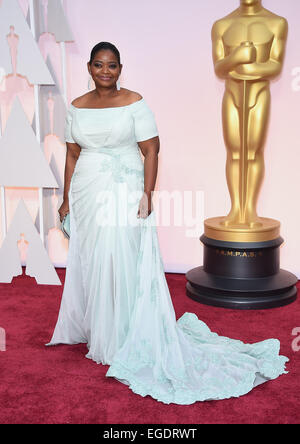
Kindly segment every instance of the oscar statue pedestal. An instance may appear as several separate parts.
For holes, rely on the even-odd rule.
[[[232,231],[222,228],[221,222],[222,218],[213,218],[205,220],[205,232],[200,239],[204,246],[203,266],[194,268],[186,273],[187,280],[186,291],[189,297],[203,304],[234,309],[267,309],[286,305],[296,300],[297,294],[296,284],[298,280],[292,273],[280,269],[280,245],[284,242],[279,233],[280,223],[272,219],[262,218],[263,228],[247,229],[232,227]]]

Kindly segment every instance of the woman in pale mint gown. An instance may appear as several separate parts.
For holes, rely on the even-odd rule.
[[[58,319],[49,345],[86,343],[88,351],[85,357],[110,366],[106,375],[128,385],[133,392],[142,396],[149,395],[162,403],[191,404],[197,401],[225,399],[246,394],[259,384],[275,378],[284,373],[288,358],[279,355],[280,345],[278,339],[270,339],[257,343],[249,344],[216,335],[194,313],[185,313],[177,322],[165,277],[155,222],[155,214],[149,197],[155,186],[159,145],[158,133],[154,115],[144,98],[129,90],[116,88],[122,67],[118,50],[110,43],[102,42],[93,48],[88,68],[97,88],[75,100],[68,109],[65,131],[67,146],[64,201],[59,211],[61,218],[69,211],[71,230],[65,282]]]

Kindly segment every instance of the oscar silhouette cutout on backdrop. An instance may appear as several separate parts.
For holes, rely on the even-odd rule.
[[[17,72],[17,67],[16,69],[17,61],[17,50],[18,46],[19,38],[14,32],[14,26],[10,26],[10,32],[7,36],[7,40],[10,51],[11,57],[13,75],[16,76]]]
[[[5,283],[11,283],[13,278],[24,274],[22,268],[22,263],[26,265],[25,270],[25,275],[35,278],[37,284],[52,285],[61,285],[60,280],[52,263],[44,247],[39,234],[23,200],[24,199],[20,199],[7,233],[0,249],[0,282]]]
[[[29,244],[29,243],[25,238],[25,233],[20,233],[20,238],[17,242],[18,247],[19,251],[21,264],[26,264],[27,252]]]
[[[48,33],[48,0],[42,0],[42,4],[41,5],[42,7],[43,21],[45,32]]]
[[[47,242],[48,252],[51,259],[55,264],[66,264],[68,248],[68,241],[61,230],[60,225],[58,209],[60,205],[61,196],[62,192],[59,191],[63,189],[64,168],[66,152],[66,146],[54,132],[54,117],[57,103],[51,91],[49,91],[48,96],[45,100],[50,131],[50,133],[45,135],[44,140],[44,148],[45,156],[51,169],[53,172],[59,185],[59,189],[58,193],[54,187],[53,190],[48,190],[47,196],[48,200],[48,227]]]
[[[285,305],[294,301],[297,293],[296,287],[297,277],[284,270],[280,270],[279,248],[283,241],[280,235],[280,222],[275,220],[258,216],[256,209],[259,191],[264,177],[264,150],[270,110],[270,80],[278,76],[282,69],[288,30],[287,20],[263,8],[261,0],[240,0],[240,7],[230,14],[214,23],[212,30],[213,59],[216,75],[225,81],[225,91],[222,108],[223,133],[227,152],[226,175],[231,201],[231,210],[227,216],[207,219],[204,224],[205,230],[200,239],[204,245],[204,255],[203,266],[190,270],[187,274],[187,296],[205,304],[233,308],[252,309],[267,308]]]
[[[60,266],[66,263],[68,243],[60,229],[57,209],[60,203],[63,185],[63,172],[66,148],[63,139],[63,125],[66,109],[66,66],[64,42],[74,40],[64,12],[61,0],[34,0],[30,4],[25,0],[1,0],[0,5],[0,46],[1,60],[0,97],[2,132],[3,136],[0,140],[1,150],[0,174],[1,192],[5,190],[5,199],[1,201],[2,209],[6,207],[5,200],[14,200],[17,193],[13,187],[27,188],[25,192],[27,197],[32,190],[33,198],[36,199],[35,183],[41,182],[44,189],[42,197],[39,189],[39,202],[43,202],[38,214],[39,219],[35,222],[48,248],[52,253],[51,260]],[[46,156],[38,156],[38,151],[31,148],[26,137],[32,140],[32,135],[24,128],[25,124],[21,110],[22,109],[28,118],[27,126],[34,122],[40,152],[44,149]],[[37,280],[56,285],[60,283],[47,263],[41,259],[40,263],[45,265],[44,275],[38,270],[39,276]],[[5,283],[20,271],[15,252],[9,274],[6,265],[2,268]],[[7,224],[3,223],[1,237],[5,240],[7,226],[14,216],[9,212],[3,212]],[[21,128],[22,137],[20,133],[14,137],[11,131],[10,117],[13,117],[15,127]],[[33,249],[23,227],[19,230],[29,242],[30,255],[25,260],[31,260]],[[18,136],[22,141],[22,152],[18,151],[15,140]],[[21,176],[19,170],[23,160],[23,154],[27,154],[30,165],[26,162],[22,166]],[[35,25],[29,28],[26,18],[30,10],[30,24],[33,20]],[[0,252],[1,260],[9,262],[1,248]],[[22,104],[21,109],[17,104],[16,95]],[[34,94],[35,85],[40,85],[38,92]],[[34,272],[37,268],[34,264],[29,267]],[[37,144],[31,140],[30,144],[34,148]],[[20,238],[19,247],[25,246]],[[48,165],[44,161],[41,157],[47,157]],[[35,253],[40,252],[40,247]],[[49,173],[53,174],[51,179]],[[30,152],[25,151],[30,148]]]
[[[9,28],[9,32],[6,36],[7,47],[9,48],[9,53],[11,64],[11,73],[4,76],[2,80],[3,84],[3,88],[1,88],[0,97],[1,112],[2,130],[3,130],[10,112],[12,102],[16,96],[19,98],[27,115],[28,115],[31,123],[34,115],[34,105],[33,86],[28,81],[26,77],[22,76],[18,73],[18,50],[20,41],[20,37],[15,32],[15,27],[11,25]]]

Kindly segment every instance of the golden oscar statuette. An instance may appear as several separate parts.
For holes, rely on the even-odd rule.
[[[284,242],[280,235],[280,221],[258,216],[256,206],[264,175],[264,149],[270,112],[270,81],[279,75],[282,69],[288,30],[287,20],[269,11],[262,6],[262,0],[240,0],[240,6],[230,14],[214,23],[212,33],[213,58],[216,75],[225,81],[225,90],[222,107],[223,134],[227,152],[226,176],[231,202],[231,209],[227,216],[206,219],[204,224],[205,230],[200,239],[204,246],[203,266],[190,270],[187,274],[187,295],[193,299],[206,304],[231,308],[250,309],[271,308],[285,305],[295,301],[297,292],[296,287],[297,277],[280,268],[279,246]]]

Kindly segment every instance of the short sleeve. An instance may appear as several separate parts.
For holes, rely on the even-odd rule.
[[[68,110],[66,115],[65,126],[64,134],[65,142],[74,143],[76,143],[73,138],[72,135],[72,128],[73,112],[72,105],[71,105]]]
[[[136,141],[141,142],[147,140],[156,136],[158,136],[158,131],[156,123],[154,114],[147,104],[143,98],[133,104],[133,112],[135,133]]]

